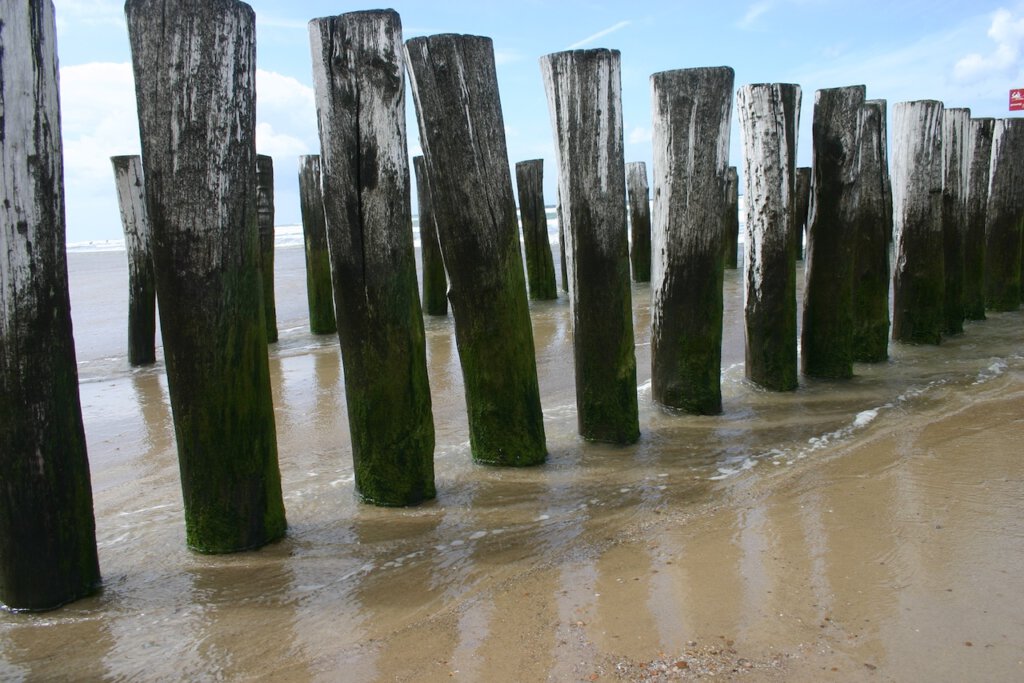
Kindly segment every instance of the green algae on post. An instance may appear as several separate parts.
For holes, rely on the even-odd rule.
[[[422,303],[425,314],[435,316],[446,316],[448,312],[447,285],[447,277],[437,233],[437,228],[432,206],[429,180],[424,157],[420,155],[413,158],[413,164],[416,177],[419,229],[421,248],[422,276]]]
[[[256,210],[255,100],[255,16],[249,5],[231,0],[128,0],[125,6],[136,87],[147,202],[154,238],[154,260],[168,383],[179,457],[188,547],[202,553],[225,553],[257,548],[284,535],[286,523],[278,464],[275,421],[271,392]]]
[[[424,327],[418,294],[412,229],[410,187],[405,120],[405,82],[402,55],[402,29],[399,15],[391,10],[351,12],[310,21],[309,27],[323,163],[324,203],[331,254],[339,338],[341,346],[357,496],[367,502],[384,506],[408,506],[435,497],[433,454],[435,443],[431,399],[427,376]]]
[[[966,150],[967,164],[967,187],[964,250],[964,277],[963,294],[965,319],[974,321],[985,320],[985,227],[991,164],[991,152],[995,118],[977,118],[971,120]]]
[[[536,159],[516,163],[515,169],[526,264],[529,296],[534,300],[557,300],[557,288],[543,196],[543,159]]]
[[[128,261],[129,287],[128,331],[128,362],[134,366],[153,364],[155,360],[156,306],[156,287],[153,267],[151,229],[146,209],[142,161],[139,155],[111,157]]]
[[[652,289],[652,393],[655,401],[665,406],[697,414],[717,414],[722,411],[721,370],[723,303],[723,199],[726,195],[727,158],[735,71],[728,67],[711,67],[660,72],[651,76],[653,109],[653,152],[654,205]]]
[[[649,187],[645,162],[628,162],[626,166],[626,181],[629,212],[630,238],[630,256],[633,282],[649,282],[651,273],[651,224]]]
[[[576,398],[579,433],[588,440],[623,444],[634,443],[640,436],[626,211],[625,168],[621,102],[620,53],[614,50],[593,49],[557,52],[542,57],[540,62],[555,139],[559,173],[559,191],[569,251]]]
[[[93,593],[100,581],[89,465],[81,411],[75,348],[72,333],[65,244],[64,184],[54,7],[50,0],[0,0],[0,102],[10,103],[5,111],[0,104],[0,242],[5,246],[0,257],[0,541],[0,603],[13,610],[33,611],[51,609]]]
[[[986,221],[985,281],[987,309],[995,311],[1013,311],[1018,309],[1021,301],[1022,249],[1024,245],[1022,234],[1024,227],[1024,162],[1024,119],[998,119],[995,123],[993,135],[990,178]]]
[[[865,86],[857,85],[816,91],[812,130],[812,208],[808,226],[807,259],[801,337],[801,364],[804,375],[827,379],[845,379],[853,376],[853,265],[856,228],[856,176],[858,122],[865,95]]]
[[[893,136],[892,171],[894,233],[896,242],[893,293],[892,337],[894,341],[921,344],[940,344],[945,321],[945,280],[942,217],[942,133],[943,103],[933,100],[895,103]]]
[[[487,37],[444,34],[410,39],[406,44],[407,58],[441,248],[449,278],[449,294],[466,395],[471,447],[474,460],[486,464],[524,466],[542,463],[547,456],[533,339],[495,65],[493,42]]]
[[[256,168],[257,223],[259,231],[260,255],[263,301],[267,331],[267,341],[271,343],[278,341],[278,333],[276,319],[276,307],[274,285],[274,219],[275,215],[273,158],[267,155],[257,155]]]
[[[307,301],[310,331],[314,335],[332,334],[336,332],[336,324],[329,252],[327,240],[321,180],[320,155],[304,155],[299,157],[298,181],[301,218],[303,227]]]

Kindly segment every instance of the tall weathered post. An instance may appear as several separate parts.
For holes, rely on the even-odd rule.
[[[720,377],[723,305],[723,235],[722,200],[725,194],[734,75],[734,71],[726,66],[658,72],[651,77],[653,106],[654,258],[652,277],[652,391],[654,399],[663,405],[698,414],[718,414],[722,409]]]
[[[128,261],[129,289],[128,330],[128,358],[131,365],[137,366],[155,363],[156,301],[156,286],[153,266],[151,229],[146,209],[142,162],[141,157],[137,155],[111,157]]]
[[[887,226],[887,240],[891,245],[893,237],[893,206],[892,183],[889,165],[888,132],[888,104],[886,99],[872,99],[865,102],[879,109],[881,164],[883,176],[883,188],[884,192],[883,199],[884,221]]]
[[[556,215],[559,228],[558,236],[559,240],[560,266],[560,270],[562,286],[562,290],[567,293],[569,292],[569,282],[568,269],[567,248],[561,197],[557,196]]]
[[[0,349],[0,603],[13,610],[46,610],[92,593],[100,582],[89,467],[81,412],[67,279],[63,169],[54,8],[50,0],[0,0],[0,104],[0,156]]]
[[[626,182],[630,224],[631,245],[630,256],[633,282],[649,282],[651,271],[651,224],[649,187],[645,162],[631,162],[626,164]]]
[[[853,360],[861,362],[882,362],[888,358],[889,325],[889,286],[891,274],[889,262],[889,247],[891,231],[886,204],[886,190],[884,169],[886,141],[883,136],[884,101],[867,100],[861,113],[857,155],[858,189],[854,253],[853,330]]]
[[[533,340],[494,59],[493,42],[485,37],[446,34],[409,39],[405,47],[429,177],[440,242],[450,281],[449,297],[453,312],[468,409],[471,448],[476,462],[520,466],[542,463],[547,456]]]
[[[893,162],[892,176],[895,255],[892,332],[893,341],[923,344],[940,344],[944,325],[945,298],[944,289],[944,255],[941,213],[942,207],[942,103],[933,100],[896,103],[894,107]]]
[[[723,230],[723,251],[724,267],[728,269],[736,269],[738,265],[739,250],[738,246],[739,230],[739,187],[737,166],[729,166],[726,171],[725,182],[725,197],[721,205],[723,212],[722,222]]]
[[[424,313],[434,316],[446,316],[448,312],[447,279],[432,206],[430,184],[425,159],[421,154],[412,158],[416,179],[422,270],[422,302]]]
[[[807,232],[811,192],[811,167],[797,167],[795,173],[793,206],[794,224],[794,251],[796,260],[804,260],[804,244]]]
[[[1024,119],[998,119],[995,123],[993,135],[989,191],[986,220],[985,284],[987,309],[997,311],[1016,311],[1021,301],[1020,285],[1022,270],[1022,231],[1024,227],[1024,162]]]
[[[200,552],[219,553],[253,549],[284,535],[286,526],[279,471],[262,296],[256,206],[255,100],[255,16],[249,5],[233,0],[128,0],[125,7],[134,68],[147,202],[154,239],[154,259],[161,326],[180,465],[188,546]]]
[[[515,169],[519,201],[519,208],[525,253],[529,296],[535,300],[550,300],[557,299],[557,290],[543,194],[543,159],[517,162]]]
[[[991,153],[995,120],[991,118],[971,119],[965,154],[967,161],[967,187],[964,250],[964,278],[963,295],[965,319],[974,321],[985,320],[985,249],[986,237],[985,230],[991,162]]]
[[[858,85],[820,90],[816,92],[812,129],[812,189],[811,214],[809,218],[801,340],[801,364],[804,375],[828,379],[850,378],[853,373],[853,264],[856,228],[857,156],[860,111],[865,100],[865,87]]]
[[[333,265],[334,291],[342,355],[357,495],[365,501],[384,506],[412,505],[436,496],[433,464],[434,434],[422,315],[418,296],[411,217],[410,183],[405,122],[405,87],[401,20],[393,10],[355,12],[312,20],[309,26],[323,166],[324,204]]]
[[[300,208],[303,229],[306,272],[306,285],[310,332],[316,335],[335,333],[337,329],[334,306],[330,259],[327,238],[322,189],[320,155],[304,155],[299,157],[299,168],[298,173]]]
[[[576,397],[579,432],[586,439],[616,443],[634,443],[639,437],[638,407],[626,211],[625,169],[621,103],[620,53],[614,50],[594,49],[552,53],[541,58],[540,63],[555,137],[561,199],[569,248],[570,299],[572,310]]]
[[[274,224],[275,216],[273,158],[267,155],[257,155],[256,164],[256,184],[257,218],[260,242],[260,261],[262,281],[263,302],[267,332],[267,341],[272,343],[278,341],[278,333],[276,319],[276,307],[274,287]]]
[[[964,261],[964,237],[966,216],[967,166],[966,148],[968,140],[970,121],[970,110],[963,108],[946,108],[943,113],[943,188],[942,213],[945,277],[944,336],[963,333],[964,305],[963,301]]]
[[[768,389],[782,391],[795,389],[798,383],[797,351],[795,255],[792,228],[792,154],[799,113],[800,87],[792,84],[752,84],[738,89],[736,103],[742,134],[744,154],[743,164],[746,193],[745,250],[745,370],[747,378]]]

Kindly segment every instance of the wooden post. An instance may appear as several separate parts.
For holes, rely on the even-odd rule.
[[[889,247],[891,230],[886,207],[886,190],[884,169],[886,140],[882,137],[885,112],[884,100],[868,100],[864,104],[860,119],[857,154],[858,190],[854,252],[853,331],[853,360],[861,362],[882,362],[888,358],[889,325],[889,285],[891,274],[889,262]]]
[[[546,450],[533,340],[495,66],[493,44],[490,38],[447,34],[411,39],[406,44],[407,61],[431,187],[439,238],[450,280],[449,297],[453,312],[468,409],[471,448],[476,462],[522,466],[544,462]]]
[[[964,259],[964,235],[966,215],[967,171],[966,147],[969,133],[970,110],[962,108],[946,108],[943,113],[943,189],[942,214],[945,278],[944,335],[954,335],[963,333],[964,305],[963,301]]]
[[[432,206],[430,185],[424,157],[420,155],[413,158],[413,162],[416,179],[422,268],[422,297],[424,312],[429,315],[438,316],[446,316],[448,312],[447,279]]]
[[[155,363],[156,301],[156,287],[153,267],[151,229],[146,211],[142,161],[139,155],[111,157],[128,261],[129,287],[128,331],[128,362],[135,367]]]
[[[725,195],[734,73],[728,66],[660,72],[652,75],[654,212],[652,287],[652,393],[655,400],[666,406],[698,414],[716,414],[722,411],[720,378],[723,305],[723,254],[722,199]]]
[[[893,164],[892,180],[895,251],[892,333],[894,341],[924,344],[940,344],[944,322],[944,256],[941,214],[942,198],[942,103],[933,100],[896,103],[894,107]]]
[[[994,126],[986,223],[985,280],[987,309],[997,311],[1012,311],[1018,309],[1021,301],[1020,283],[1022,270],[1021,265],[1022,235],[1024,216],[1024,162],[1024,119],[997,119]]]
[[[559,228],[558,228],[560,260],[560,270],[562,281],[562,290],[567,293],[570,291],[569,286],[567,250],[563,213],[563,207],[560,195],[557,197],[556,214]]]
[[[891,245],[893,238],[893,204],[892,183],[889,165],[888,134],[888,105],[886,99],[874,99],[865,101],[880,109],[879,120],[880,124],[881,164],[883,176],[883,184],[884,194],[883,199],[884,221],[887,227],[887,240]]]
[[[393,9],[350,13],[312,20],[309,26],[322,155],[325,211],[333,265],[334,290],[342,355],[357,495],[364,501],[385,506],[410,506],[435,496],[433,457],[434,431],[427,373],[424,328],[418,293],[412,232],[410,186],[405,119],[405,85],[400,17]]]
[[[651,230],[650,197],[646,166],[646,162],[631,162],[626,164],[626,181],[629,211],[631,238],[631,247],[630,256],[632,271],[633,282],[649,282],[651,269]]]
[[[515,168],[525,253],[529,296],[535,300],[550,300],[557,299],[557,288],[543,196],[543,159],[537,159],[517,163]]]
[[[736,269],[738,265],[739,251],[738,247],[739,227],[739,188],[737,167],[729,166],[726,171],[725,184],[725,198],[722,204],[723,210],[723,241],[724,267],[728,269]]]
[[[745,276],[745,369],[747,378],[770,390],[783,391],[796,389],[798,383],[797,350],[795,254],[793,240],[792,181],[794,141],[800,101],[800,87],[792,84],[753,84],[738,89],[736,105],[742,132],[746,197],[744,266]]]
[[[622,444],[633,443],[639,438],[638,406],[627,229],[625,171],[621,102],[620,53],[614,50],[593,49],[557,52],[541,57],[540,61],[555,138],[559,172],[559,184],[570,254],[569,264],[575,361],[576,397],[579,432],[585,439]]]
[[[801,342],[801,369],[806,376],[830,379],[850,378],[853,373],[853,264],[856,229],[857,145],[860,112],[865,99],[864,85],[817,90],[813,117],[811,214],[809,218]]]
[[[299,157],[299,170],[298,174],[301,218],[303,227],[306,275],[306,284],[310,331],[314,335],[331,334],[337,332],[333,295],[331,269],[323,201],[320,155],[304,155]]]
[[[154,261],[170,398],[175,426],[183,492],[188,547],[203,553],[224,553],[255,548],[283,536],[286,526],[279,471],[262,298],[256,204],[255,101],[255,16],[249,5],[233,0],[128,0],[125,7],[135,78],[147,202],[154,239]]]
[[[274,218],[275,214],[273,161],[272,157],[265,155],[256,155],[256,183],[257,217],[259,233],[263,302],[267,332],[267,341],[271,343],[278,341],[278,333],[276,321],[276,308],[274,288]]]
[[[0,104],[0,142],[0,346],[0,602],[11,610],[48,610],[92,593],[100,583],[88,459],[79,398],[76,358],[72,333],[66,264],[63,170],[54,9],[51,0],[0,0]]]
[[[964,248],[964,272],[963,295],[965,319],[974,321],[985,320],[985,229],[991,162],[991,154],[995,119],[990,118],[971,119],[965,152],[967,164],[967,185]]]
[[[807,233],[811,192],[811,167],[797,167],[795,173],[793,208],[795,228],[794,242],[795,260],[804,260],[804,245]]]

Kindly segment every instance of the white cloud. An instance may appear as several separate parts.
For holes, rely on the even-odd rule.
[[[612,26],[597,32],[568,46],[570,50],[580,48],[630,25],[632,22],[627,20],[618,22]]]
[[[283,158],[294,158],[306,154],[314,153],[305,141],[293,135],[276,132],[272,123],[262,122],[256,125],[256,148],[259,154]]]
[[[774,8],[775,4],[772,0],[763,0],[749,6],[744,14],[737,23],[738,27],[744,29],[752,28],[756,21],[762,16]]]
[[[1024,41],[1024,17],[1015,17],[1009,10],[999,9],[993,16],[991,25],[986,35],[995,43],[994,49],[988,54],[970,53],[958,61],[954,67],[953,74],[956,81],[965,82],[993,76],[1001,76],[1012,75],[1020,66],[1019,58],[1021,45]]]
[[[629,144],[640,144],[650,142],[652,141],[652,131],[648,128],[638,126],[633,128],[630,132],[627,140]]]
[[[501,66],[506,64],[510,64],[522,61],[523,57],[520,53],[514,50],[495,50],[494,55],[496,66]]]
[[[126,26],[124,11],[124,3],[117,0],[58,0],[55,4],[56,25],[60,34],[72,24],[76,27],[101,25],[122,27]]]

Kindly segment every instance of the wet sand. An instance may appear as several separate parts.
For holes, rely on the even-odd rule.
[[[354,501],[341,366],[335,338],[310,336],[304,329],[300,254],[278,251],[278,306],[283,340],[271,349],[271,367],[289,535],[260,552],[210,557],[185,550],[181,496],[163,368],[131,370],[110,346],[121,333],[98,260],[72,265],[73,298],[104,587],[99,595],[44,615],[0,614],[0,680],[526,681],[724,679],[798,681],[1009,681],[1024,678],[1024,460],[1024,313],[994,315],[938,348],[894,346],[890,364],[857,367],[854,381],[833,383],[805,381],[795,394],[761,392],[743,381],[739,274],[727,273],[722,417],[672,416],[651,403],[649,387],[649,287],[633,287],[643,439],[625,449],[584,442],[577,437],[567,300],[531,306],[550,458],[544,467],[515,470],[476,466],[470,462],[460,374],[450,318],[427,320],[426,331],[437,440],[437,500],[417,508],[384,511]],[[97,294],[75,296],[76,273],[93,283]]]

